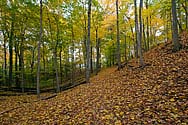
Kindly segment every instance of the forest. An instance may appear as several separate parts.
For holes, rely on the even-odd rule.
[[[73,124],[103,125],[110,124],[118,125],[131,124],[179,124],[184,125],[188,124],[188,63],[188,0],[1,0],[0,3],[0,123],[5,124],[52,124],[56,125]]]

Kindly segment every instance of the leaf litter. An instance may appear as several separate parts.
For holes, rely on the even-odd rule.
[[[144,124],[169,124],[173,125],[177,124],[184,125],[188,124],[188,49],[186,48],[188,41],[187,35],[184,32],[181,38],[184,44],[183,49],[178,52],[172,52],[172,43],[168,42],[164,44],[160,44],[148,52],[144,54],[144,58],[147,65],[144,69],[139,68],[138,59],[133,59],[127,64],[132,66],[131,67],[127,66],[119,71],[114,67],[102,70],[98,75],[91,78],[91,83],[78,86],[72,89],[67,90],[60,93],[55,97],[48,100],[44,100],[30,103],[23,103],[23,100],[30,102],[36,99],[36,97],[29,95],[13,97],[8,97],[0,102],[0,111],[14,107],[20,104],[22,107],[0,115],[0,123],[5,125],[12,124],[10,125],[19,124],[42,124],[67,125],[71,124],[99,125],[107,125]]]

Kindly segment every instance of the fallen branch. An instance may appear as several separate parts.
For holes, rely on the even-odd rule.
[[[20,106],[13,108],[0,112],[0,115],[7,113],[16,109],[21,108],[21,106]]]
[[[53,95],[41,98],[41,100],[47,100],[53,98],[57,96],[57,94],[53,94]]]

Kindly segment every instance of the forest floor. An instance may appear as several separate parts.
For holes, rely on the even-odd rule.
[[[128,64],[129,65],[117,72],[117,67],[114,67],[103,70],[97,75],[91,78],[91,83],[87,84],[83,84],[74,88],[62,92],[53,98],[47,100],[37,101],[36,96],[34,95],[27,95],[4,97],[0,97],[0,124],[6,125],[23,124],[32,124],[37,125],[42,124],[75,125],[81,124],[92,125],[108,125],[145,124],[184,125],[188,124],[188,49],[183,49],[177,52],[172,52],[172,42],[161,44],[144,54],[144,57],[146,65],[143,69],[140,68],[136,59],[131,60]],[[188,41],[187,34],[183,34],[181,38],[185,48]],[[12,108],[16,109],[7,112],[3,112]]]

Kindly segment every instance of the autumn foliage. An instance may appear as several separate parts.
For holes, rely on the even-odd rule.
[[[55,97],[47,100],[37,101],[35,96],[30,95],[26,95],[10,97],[0,97],[0,123],[5,125],[12,124],[55,124],[63,125],[74,124],[102,125],[113,124],[117,125],[136,124],[156,124],[171,125],[180,124],[184,125],[188,124],[188,51],[187,47],[188,43],[187,33],[185,31],[181,36],[181,42],[183,45],[182,49],[178,52],[172,52],[172,42],[161,44],[144,54],[144,58],[146,65],[143,69],[139,68],[139,65],[136,59],[131,60],[125,67],[119,71],[114,67],[103,70],[96,76],[92,77],[91,83],[82,85],[79,86],[60,93]],[[4,113],[2,112],[14,108],[16,109]]]

